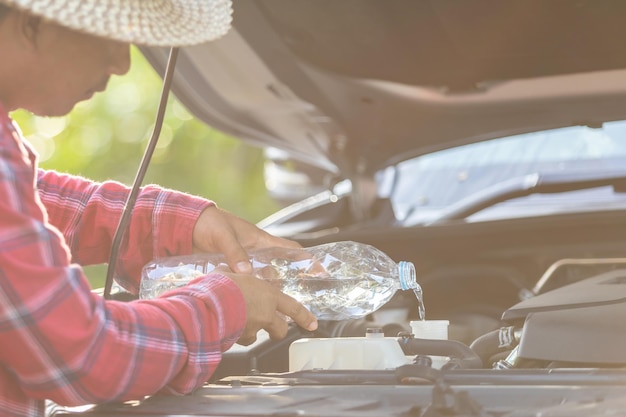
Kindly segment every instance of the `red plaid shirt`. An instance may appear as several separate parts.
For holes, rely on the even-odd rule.
[[[94,183],[78,177],[37,170],[35,154],[24,141],[4,110],[0,106],[0,416],[43,415],[44,398],[65,406],[135,399],[158,392],[189,393],[209,378],[226,350],[238,339],[245,324],[244,300],[236,284],[223,275],[215,274],[200,278],[160,299],[129,302],[106,301],[92,292],[80,266],[107,262],[110,245],[128,193],[128,188],[114,182]],[[154,257],[191,252],[192,229],[199,213],[211,203],[206,200],[146,185],[140,194],[133,214],[126,244],[121,247],[118,273],[125,288],[136,291],[141,267]]]

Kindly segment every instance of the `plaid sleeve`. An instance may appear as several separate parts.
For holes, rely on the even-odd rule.
[[[63,404],[72,405],[136,399],[159,391],[188,393],[208,379],[220,360],[221,354],[237,340],[245,323],[245,307],[242,295],[235,283],[223,275],[215,274],[199,278],[190,285],[168,293],[164,299],[126,303],[107,301],[92,293],[80,267],[72,263],[72,256],[89,258],[91,245],[104,247],[106,238],[89,237],[89,221],[94,221],[99,212],[114,218],[119,209],[114,207],[112,193],[86,218],[84,212],[78,221],[70,214],[72,210],[52,209],[50,216],[64,233],[49,223],[47,214],[36,190],[36,159],[8,123],[4,123],[0,112],[0,406],[2,412],[28,415],[41,413],[44,398]],[[137,245],[145,238],[150,249],[139,249],[140,256],[150,256],[157,250],[177,251],[190,243],[168,243],[165,236],[152,236],[146,229],[158,224],[164,233],[178,225],[167,222],[170,215],[157,215],[145,219],[140,214],[130,241]],[[155,189],[153,198],[146,198],[139,206],[140,212],[155,208],[165,213],[172,210],[168,196]],[[63,236],[75,222],[83,223],[75,227],[80,230],[70,234],[69,246]],[[106,231],[93,232],[110,236],[111,226],[101,225]],[[109,186],[95,186],[92,196]],[[127,258],[138,248],[125,250]],[[76,199],[89,205],[91,199]],[[75,195],[72,186],[66,195]],[[70,247],[80,248],[72,255]]]
[[[59,229],[65,237],[73,257],[73,261],[85,265],[108,262],[111,244],[129,192],[129,188],[114,181],[95,183],[79,177],[50,171],[39,170],[38,181],[39,194],[46,208],[50,223]],[[138,289],[138,281],[141,268],[152,258],[165,256],[192,253],[192,232],[197,218],[205,208],[214,204],[207,200],[187,194],[169,190],[153,185],[149,185],[142,188],[138,196],[131,218],[130,226],[121,247],[116,272],[116,279],[126,288],[135,294]]]

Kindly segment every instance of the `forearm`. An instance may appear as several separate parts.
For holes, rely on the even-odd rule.
[[[139,398],[163,390],[185,394],[210,377],[224,351],[239,337],[245,324],[245,304],[241,289],[231,280],[219,274],[200,278],[192,286],[178,289],[159,300],[124,303],[105,300],[91,292],[81,267],[72,263],[70,251],[61,233],[47,222],[47,214],[33,188],[33,172],[19,156],[7,153],[14,150],[6,146],[4,150],[15,164],[2,172],[0,208],[0,311],[0,397],[26,403],[29,398],[48,398],[62,404],[80,404]],[[87,248],[102,244],[85,231],[85,209],[77,209],[82,216],[72,217],[73,210],[53,209],[51,216],[65,232],[73,223],[79,223],[72,244],[83,250],[84,241],[97,243]],[[158,243],[168,236],[156,237],[143,231],[152,228],[154,216],[143,215],[149,219],[135,223],[137,237],[143,234],[161,250],[179,250],[182,244]],[[148,212],[148,208],[168,212],[172,211],[170,203],[161,199],[161,191],[154,190],[154,204],[140,204],[138,213]],[[83,204],[83,200],[66,201],[73,194],[72,182],[56,182],[62,200],[71,206]],[[91,230],[108,229],[111,236],[115,228],[96,224]],[[103,202],[103,210],[120,213]],[[92,186],[111,194],[111,187]],[[161,232],[168,232],[168,226],[162,225]],[[117,202],[123,198],[110,198]]]
[[[10,365],[17,382],[27,395],[34,398],[49,398],[61,404],[71,405],[135,399],[161,391],[180,393],[189,393],[208,379],[221,359],[221,354],[238,339],[245,322],[244,304],[238,288],[227,278],[220,275],[213,275],[196,280],[193,285],[172,292],[164,299],[126,303],[104,300],[91,294],[77,267],[62,279],[56,280],[44,297],[46,302],[37,307],[37,302],[42,301],[43,290],[35,291],[26,284],[10,286],[12,281],[2,280],[2,292],[4,300],[11,294],[20,304],[5,306],[5,313],[12,312],[10,320],[4,322],[4,330],[0,334],[0,342],[3,347],[0,362]],[[37,280],[28,280],[32,285]]]
[[[62,232],[70,248],[74,261],[83,265],[97,264],[107,262],[110,254],[111,244],[124,208],[129,191],[128,187],[116,182],[95,183],[75,176],[40,170],[38,180],[40,195],[49,216],[49,222]],[[201,212],[213,203],[207,200],[155,186],[145,186],[139,193],[125,238],[120,248],[118,267],[116,273],[131,291],[136,291],[140,268],[153,257],[192,253],[192,232],[196,221]]]

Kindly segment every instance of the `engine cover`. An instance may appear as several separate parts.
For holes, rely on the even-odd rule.
[[[590,364],[600,364],[622,366],[626,364],[626,307],[626,270],[616,270],[560,288],[521,302],[505,312],[502,317],[506,322],[517,323],[523,320],[523,329],[518,352],[521,358]]]

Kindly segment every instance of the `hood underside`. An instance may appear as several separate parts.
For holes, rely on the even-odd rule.
[[[623,119],[626,108],[626,2],[602,0],[340,0],[234,0],[234,28],[221,40],[181,50],[173,89],[178,98],[199,118],[219,129],[260,146],[271,146],[286,150],[294,158],[331,171],[371,172],[399,159],[470,142],[541,129],[573,125],[599,126],[605,121]],[[143,52],[159,72],[164,70],[167,51],[145,48]]]

